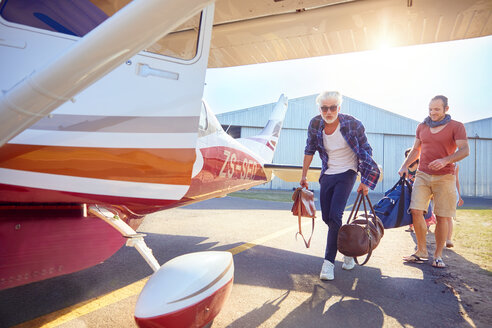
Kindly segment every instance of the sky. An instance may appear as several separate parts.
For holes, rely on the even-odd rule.
[[[492,36],[479,38],[395,48],[268,63],[207,70],[204,98],[215,114],[276,102],[282,92],[290,99],[319,93],[324,90],[338,90],[344,95],[380,108],[420,121],[428,115],[428,105],[431,98],[439,94],[447,96],[449,100],[449,113],[453,119],[466,123],[472,121],[492,117]]]

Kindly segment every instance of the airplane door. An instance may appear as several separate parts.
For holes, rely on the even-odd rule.
[[[176,31],[135,56],[107,75],[58,108],[48,117],[42,119],[4,145],[21,157],[31,156],[31,161],[19,160],[0,163],[0,170],[9,170],[0,173],[0,178],[8,177],[9,181],[0,182],[17,185],[21,179],[26,187],[58,190],[63,192],[161,200],[178,200],[186,193],[190,184],[195,157],[201,102],[209,52],[214,8],[213,3],[201,13],[180,26]],[[7,90],[13,82],[29,74],[32,69],[79,40],[75,36],[33,26],[28,26],[6,20],[2,13],[0,21],[0,32],[9,36],[0,43],[1,58],[12,57],[12,61],[0,63],[0,71],[5,72],[0,79],[0,87]],[[15,175],[20,172],[29,172],[31,179]],[[42,166],[32,164],[33,157],[43,161]],[[31,146],[38,146],[34,157]]]

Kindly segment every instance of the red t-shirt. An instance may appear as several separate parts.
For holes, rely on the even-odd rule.
[[[454,153],[457,149],[456,140],[465,140],[467,139],[465,127],[461,122],[451,120],[443,129],[436,133],[432,133],[429,126],[424,123],[419,124],[416,131],[416,138],[420,140],[421,144],[421,152],[418,170],[422,171],[428,174],[437,175],[454,174],[454,163],[450,163],[440,170],[431,170],[428,166],[432,161],[446,157]]]

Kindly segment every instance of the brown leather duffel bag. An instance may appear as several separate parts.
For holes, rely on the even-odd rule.
[[[357,256],[368,255],[361,265],[364,265],[369,259],[373,251],[378,245],[384,233],[384,226],[380,219],[376,216],[372,205],[367,195],[364,197],[361,192],[358,194],[350,215],[346,224],[341,227],[338,233],[337,245],[340,252],[347,256],[353,257],[357,264]],[[364,214],[357,215],[361,202],[364,206]],[[366,199],[370,206],[371,213],[367,214]],[[353,220],[351,220],[353,215]]]
[[[294,201],[291,211],[294,216],[298,216],[299,232],[296,233],[296,239],[298,234],[303,238],[306,247],[309,248],[311,240],[314,230],[316,213],[316,209],[314,201],[314,193],[305,188],[298,187],[295,191],[292,196],[292,200]],[[307,241],[303,235],[301,225],[301,217],[307,217],[312,218],[312,230],[311,235]]]

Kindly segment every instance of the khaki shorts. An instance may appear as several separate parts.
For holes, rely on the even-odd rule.
[[[434,208],[433,210],[436,216],[445,217],[456,217],[456,204],[457,200],[455,175],[451,174],[441,175],[430,175],[420,171],[417,171],[415,181],[413,186],[410,207],[412,209],[427,211],[432,194],[434,197]]]

